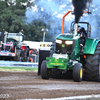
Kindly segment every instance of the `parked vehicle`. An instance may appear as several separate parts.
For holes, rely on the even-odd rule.
[[[28,61],[29,57],[29,46],[25,45],[22,45],[21,42],[23,42],[24,38],[24,36],[21,32],[17,33],[13,33],[3,32],[5,33],[1,35],[2,41],[3,43],[1,45],[0,56],[0,60],[8,60],[21,61],[25,62]]]

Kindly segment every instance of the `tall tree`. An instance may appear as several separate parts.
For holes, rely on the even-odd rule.
[[[4,1],[0,1],[0,30],[1,32],[4,28],[6,30],[4,31],[13,32],[19,32],[22,28],[23,30],[25,26],[25,29],[27,25],[28,24],[24,23],[25,13],[27,7],[31,5],[28,5],[31,3],[27,0],[15,0],[17,1],[10,0],[6,0]]]
[[[8,32],[14,32],[16,33],[22,30],[23,28],[23,32],[25,35],[27,40],[36,41],[34,40],[39,41],[43,40],[42,39],[42,35],[43,35],[41,31],[42,28],[46,28],[44,27],[46,26],[43,21],[40,20],[32,21],[30,24],[25,21],[26,20],[25,13],[28,8],[28,10],[31,9],[32,5],[31,7],[32,4],[34,6],[33,2],[29,2],[29,0],[6,0],[4,1],[0,0],[0,31],[2,32],[4,30]]]

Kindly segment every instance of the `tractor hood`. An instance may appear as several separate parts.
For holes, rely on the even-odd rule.
[[[70,33],[71,34],[67,33],[66,34],[62,34],[58,35],[55,41],[56,45],[56,51],[57,53],[66,54],[67,52],[68,56],[69,54],[70,56],[73,51],[73,48],[74,50],[76,53],[76,55],[78,51],[79,53],[79,45],[80,35],[77,34],[75,37],[75,35]],[[74,49],[75,46],[76,49]]]
[[[67,33],[63,34],[61,34],[56,37],[56,39],[65,40],[75,40],[81,37],[77,35],[78,36],[73,36],[73,34]]]
[[[65,33],[67,34],[61,34],[56,37],[56,39],[67,40],[73,40],[73,34]]]

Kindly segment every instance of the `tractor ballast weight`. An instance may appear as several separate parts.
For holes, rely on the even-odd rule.
[[[84,79],[90,81],[100,81],[100,46],[100,40],[98,39],[94,39],[90,38],[91,32],[91,25],[89,23],[85,22],[80,22],[76,24],[75,22],[72,22],[71,27],[70,33],[65,33],[64,35],[64,20],[65,16],[71,12],[73,11],[69,11],[63,16],[62,23],[62,34],[61,34],[57,36],[55,41],[54,41],[50,51],[50,55],[48,57],[44,57],[46,58],[39,67],[41,70],[41,77],[44,79],[49,79],[51,77],[57,77],[57,75],[64,76],[62,75],[67,75],[67,78],[70,77],[68,73],[70,72],[73,77],[73,80],[77,82],[80,82],[83,78],[84,75]],[[81,33],[79,32],[74,28],[77,28],[79,24],[85,24],[87,26],[85,30],[84,44],[82,44],[81,39],[84,39],[82,38],[81,37]],[[85,13],[88,13],[86,10]]]

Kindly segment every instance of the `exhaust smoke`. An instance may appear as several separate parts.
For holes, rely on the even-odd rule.
[[[75,19],[75,23],[78,23],[80,19],[80,18],[83,14],[83,11],[87,8],[87,4],[92,2],[92,0],[72,0],[72,3],[74,7],[74,11]]]
[[[87,4],[92,2],[92,0],[72,0],[72,3],[74,7],[74,11],[75,19],[75,32],[74,36],[77,35],[78,25],[78,21],[79,23],[80,18],[83,14],[84,10],[87,8]]]

